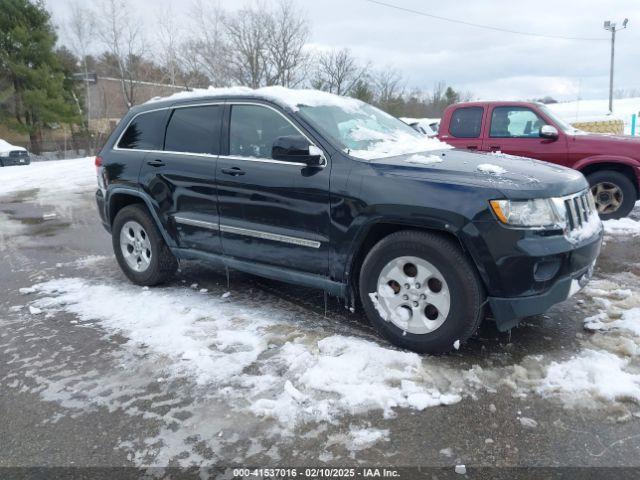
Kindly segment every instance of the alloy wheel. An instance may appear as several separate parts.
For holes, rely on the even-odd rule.
[[[151,244],[147,233],[143,227],[136,221],[130,220],[124,224],[120,232],[120,247],[124,258],[128,266],[135,272],[145,272],[149,267],[151,262],[152,254]]]
[[[450,290],[442,274],[433,264],[419,257],[405,256],[393,259],[381,270],[377,283],[377,297],[381,316],[406,332],[413,334],[424,334],[432,332],[441,326],[447,318],[451,305]]]
[[[615,184],[607,182],[602,182],[594,185],[591,190],[599,214],[610,214],[616,212],[623,203],[624,197],[622,190]]]

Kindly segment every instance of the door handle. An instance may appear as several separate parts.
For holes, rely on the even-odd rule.
[[[469,150],[476,150],[479,148],[475,145],[467,145],[466,149],[467,148]]]
[[[162,160],[156,159],[155,160],[149,161],[146,163],[150,166],[155,167],[160,167],[165,166],[165,164]]]
[[[245,175],[246,172],[241,169],[238,167],[233,167],[231,168],[225,168],[221,169],[221,173],[233,176],[238,176]]]

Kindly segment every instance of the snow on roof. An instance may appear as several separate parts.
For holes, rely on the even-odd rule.
[[[0,139],[0,153],[7,153],[11,151],[26,151],[26,149],[22,147],[16,146],[9,143],[4,140]]]
[[[284,107],[297,111],[300,105],[311,106],[337,106],[346,110],[357,109],[363,103],[356,99],[337,95],[322,91],[309,89],[291,89],[279,86],[264,87],[257,89],[237,86],[239,87],[195,89],[187,92],[179,92],[167,97],[154,97],[146,103],[171,100],[182,100],[202,98],[237,96],[265,99]]]

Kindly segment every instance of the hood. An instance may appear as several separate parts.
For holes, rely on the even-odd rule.
[[[626,135],[609,135],[593,133],[584,133],[570,136],[571,139],[575,144],[588,149],[596,151],[598,147],[615,148],[615,151],[608,153],[614,153],[617,155],[625,155],[634,157],[640,159],[640,137],[634,137]]]
[[[562,196],[578,192],[588,187],[588,183],[581,173],[568,168],[532,159],[502,154],[480,153],[454,149],[454,150],[433,151],[422,154],[404,155],[373,160],[371,163],[382,168],[384,174],[436,181],[446,183],[461,184],[489,188],[502,192],[508,199],[526,199],[536,197],[547,197]]]
[[[25,151],[26,153],[26,149],[22,147],[16,146],[13,145],[1,139],[0,140],[0,155],[4,155],[8,154],[12,151]]]

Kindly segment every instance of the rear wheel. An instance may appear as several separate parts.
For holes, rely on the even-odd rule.
[[[165,243],[153,220],[144,206],[136,205],[130,205],[119,211],[113,223],[112,232],[112,241],[115,255],[122,270],[131,281],[139,285],[151,286],[166,282],[175,274],[178,266],[177,261]]]
[[[366,257],[360,273],[360,297],[367,316],[380,333],[395,345],[422,353],[443,353],[451,350],[457,345],[456,341],[464,342],[475,332],[482,318],[481,306],[483,298],[483,290],[474,268],[455,242],[439,235],[412,231],[401,231],[386,237],[375,246]]]
[[[618,171],[604,170],[595,172],[587,177],[589,182],[599,216],[602,220],[617,219],[627,216],[633,208],[637,199],[637,193],[635,187],[628,177]]]

